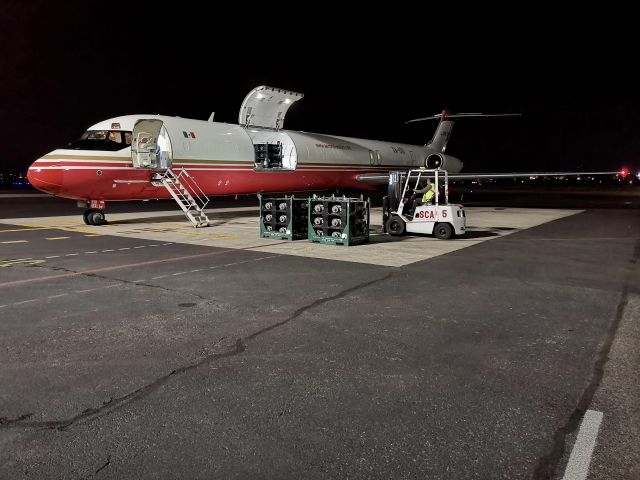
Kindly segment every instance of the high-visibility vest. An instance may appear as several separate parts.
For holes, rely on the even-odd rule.
[[[430,188],[430,189],[425,192],[422,198],[422,202],[425,203],[431,201],[435,194],[435,187],[431,183]]]

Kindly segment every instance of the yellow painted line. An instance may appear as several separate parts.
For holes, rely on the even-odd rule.
[[[66,237],[66,236],[64,237],[46,237],[46,240],[57,240],[68,239],[71,237]]]
[[[35,260],[31,258],[24,259],[18,259],[12,260],[0,261],[0,268],[5,268],[14,266],[19,264],[30,265],[40,264],[46,262],[43,259]]]
[[[83,224],[77,224],[77,226],[73,225],[65,226],[67,225],[52,225],[47,229],[55,229],[65,231],[74,232],[87,233],[91,233],[95,230],[90,229],[90,228]],[[31,227],[35,225],[25,225]]]
[[[4,241],[0,242],[0,243],[5,244],[23,243],[27,243],[29,241],[25,240],[16,240],[14,241]]]
[[[11,232],[18,232],[34,230],[44,230],[51,229],[51,227],[31,227],[27,228],[13,229],[0,230],[0,233]]]
[[[188,235],[202,237],[214,238],[227,239],[237,239],[240,237],[232,235],[214,234],[203,234],[192,232],[175,232],[173,233],[184,235]]]
[[[82,236],[87,237],[93,237],[102,236],[104,235],[98,234],[86,234]]]

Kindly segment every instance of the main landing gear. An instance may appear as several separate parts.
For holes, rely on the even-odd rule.
[[[103,225],[107,223],[105,216],[104,210],[100,209],[90,208],[84,212],[83,217],[84,223],[88,225]]]

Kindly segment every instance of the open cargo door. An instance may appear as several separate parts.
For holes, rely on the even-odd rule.
[[[250,91],[244,100],[240,109],[238,123],[244,127],[264,128],[276,130],[283,128],[284,120],[287,112],[291,105],[303,97],[303,94],[267,86],[259,86]]]

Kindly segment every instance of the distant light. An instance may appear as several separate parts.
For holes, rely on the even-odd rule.
[[[639,171],[636,176],[637,176],[638,179],[640,179],[640,171]]]
[[[622,178],[626,178],[629,174],[629,169],[625,167],[624,167],[620,170],[619,174]]]

